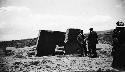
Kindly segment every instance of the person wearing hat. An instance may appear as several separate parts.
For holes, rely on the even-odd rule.
[[[92,30],[94,29],[92,28],[88,29],[90,30],[90,34],[88,36],[88,40],[87,38],[88,42],[88,47],[89,53],[91,57],[97,57],[96,49],[96,45],[98,42],[97,37],[98,39],[98,36],[96,32]]]
[[[112,38],[113,40],[112,47],[113,45],[112,52],[113,61],[111,66],[113,67],[111,68],[117,69],[121,71],[123,71],[121,70],[125,71],[125,57],[124,59],[125,51],[125,27],[124,23],[118,21],[116,24],[117,26],[116,27],[113,31]]]

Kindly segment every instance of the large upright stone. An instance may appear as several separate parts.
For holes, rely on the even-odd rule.
[[[65,49],[65,53],[68,54],[78,54],[78,53],[81,48],[81,47],[78,42],[77,38],[81,31],[80,29],[76,29],[70,28],[71,29],[67,29],[66,33],[66,37],[65,42],[66,43],[64,47]]]
[[[35,56],[43,56],[54,55],[56,46],[57,44],[61,45],[65,44],[62,42],[65,40],[63,40],[65,36],[64,37],[64,32],[55,31],[41,30],[39,34],[39,38],[37,44],[37,55]]]
[[[60,46],[64,46],[65,42],[64,44],[65,36],[65,32],[55,31],[53,31],[53,34],[55,39],[53,40],[56,40],[56,45]]]

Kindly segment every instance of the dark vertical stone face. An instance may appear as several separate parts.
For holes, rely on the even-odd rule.
[[[77,41],[77,37],[79,34],[81,30],[79,29],[69,29],[68,37],[68,41],[72,41],[70,42],[75,41],[76,42]]]
[[[58,31],[54,31],[54,33],[53,31],[54,37],[56,41],[56,45],[60,46],[64,46],[65,42],[64,44],[65,37],[65,33],[63,32]]]
[[[53,55],[55,53],[55,49],[57,44],[62,45],[63,45],[64,39],[64,33],[62,32],[57,31],[53,31],[41,30],[38,42],[37,47],[37,56],[44,56]]]
[[[40,34],[37,46],[37,56],[43,56],[47,55],[46,49],[47,51],[46,47],[45,43],[46,45],[45,41],[46,43],[47,32],[43,30],[42,31],[41,29]]]
[[[68,29],[67,32],[68,32],[67,35],[67,41],[64,48],[65,48],[66,55],[67,54],[77,54],[79,52],[77,51],[81,49],[81,48],[78,42],[77,37],[80,33],[81,30],[79,29]]]

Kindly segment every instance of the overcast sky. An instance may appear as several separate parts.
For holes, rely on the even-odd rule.
[[[56,30],[63,31],[65,32],[67,28],[79,28],[84,30],[84,33],[88,32],[90,27],[93,27],[95,31],[106,30],[112,29],[115,28],[115,24],[117,21],[121,21],[125,22],[125,0],[0,0],[0,40],[11,40],[20,39],[33,38],[38,36],[38,31],[42,29],[51,30]]]

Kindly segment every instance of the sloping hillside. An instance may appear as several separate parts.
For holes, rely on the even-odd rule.
[[[19,40],[5,41],[1,41],[0,44],[0,48],[12,47],[21,48],[28,46],[29,47],[35,45],[36,45],[38,37],[37,38],[25,39]],[[106,43],[111,44],[112,44],[112,31],[114,30],[110,29],[112,30],[101,31],[97,31],[99,43],[108,44]],[[89,34],[85,34],[87,38],[88,35]]]
[[[5,41],[1,41],[0,44],[0,48],[12,47],[21,48],[28,46],[29,47],[35,45],[36,45],[37,39],[39,38],[32,38],[30,39],[25,39],[19,40]]]
[[[98,35],[98,39],[99,43],[106,44],[112,44],[112,38],[113,30],[112,29],[110,30],[102,31],[98,31],[97,33]]]
[[[104,44],[110,44],[111,46],[112,42],[112,39],[113,29],[109,30],[101,31],[96,31],[98,36],[98,42]],[[87,36],[85,37],[87,37],[89,33],[87,33],[83,35]]]

